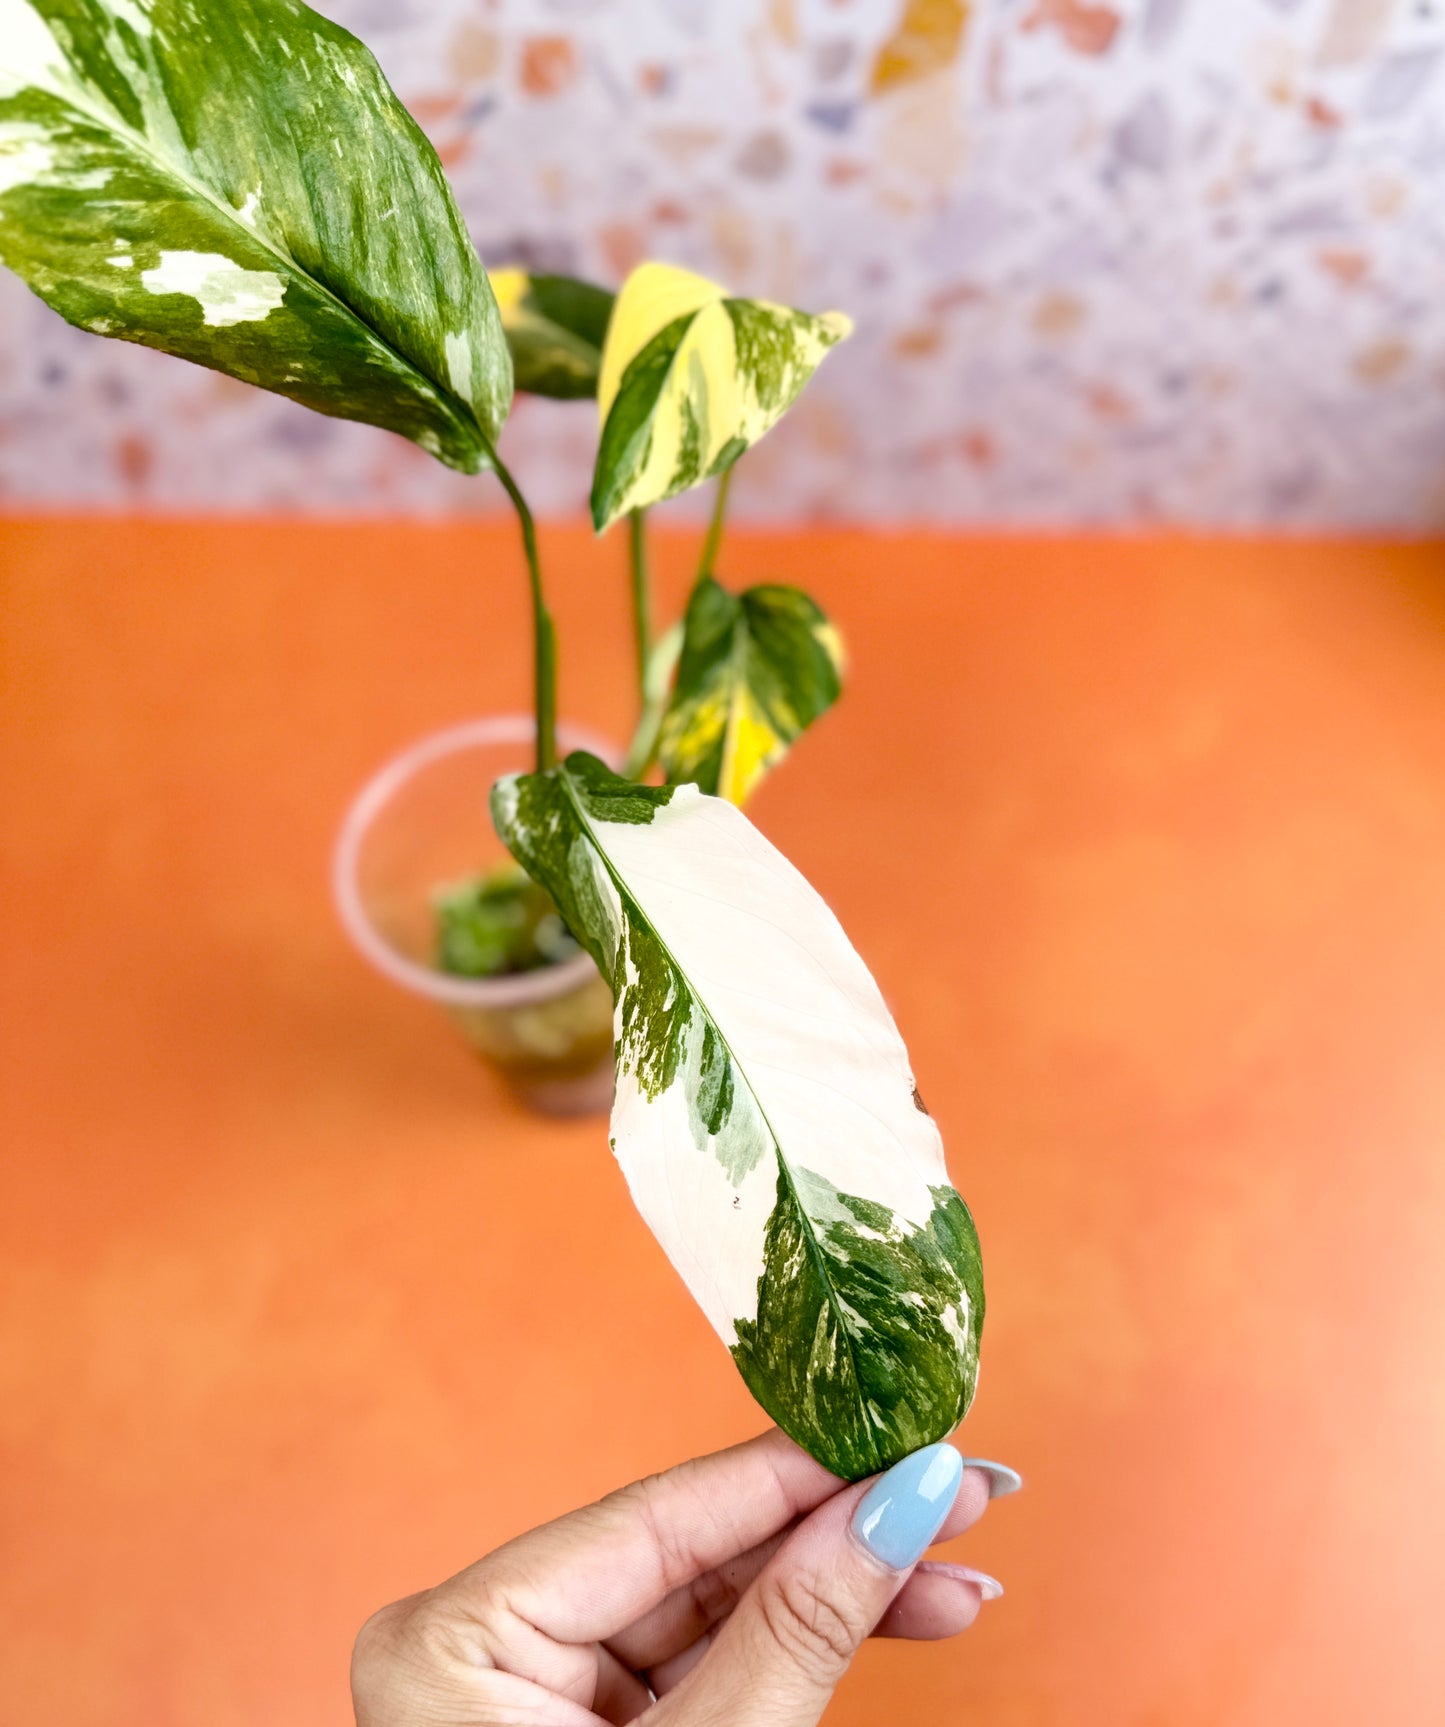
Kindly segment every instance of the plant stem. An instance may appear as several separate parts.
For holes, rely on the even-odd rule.
[[[645,531],[645,512],[639,509],[631,512],[629,519],[632,614],[639,698],[644,707],[647,699],[646,680],[651,647],[650,586]]]
[[[497,477],[509,496],[518,518],[529,575],[533,610],[534,656],[534,707],[536,726],[536,772],[546,772],[556,764],[556,675],[557,655],[555,626],[544,599],[534,520],[527,504],[512,475],[493,447],[489,452]]]
[[[731,464],[721,475],[717,483],[713,510],[702,550],[696,581],[700,583],[713,575],[722,536],[727,506],[728,495],[733,469]]]
[[[680,623],[663,635],[654,646],[650,655],[647,678],[644,683],[642,711],[623,770],[625,778],[640,780],[653,763],[676,667],[682,650],[684,630]]]

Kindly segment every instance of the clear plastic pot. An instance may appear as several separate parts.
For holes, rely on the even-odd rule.
[[[366,959],[393,982],[444,1007],[474,1047],[531,1107],[548,1114],[570,1115],[603,1112],[610,1106],[613,1084],[611,995],[590,957],[584,954],[535,971],[491,978],[465,978],[436,969],[435,890],[500,864],[507,855],[490,822],[489,793],[498,777],[531,767],[535,726],[530,715],[500,715],[473,720],[425,738],[387,763],[363,788],[343,822],[333,857],[333,890],[339,916],[352,941]],[[616,747],[578,728],[559,727],[560,749],[586,749],[613,765],[620,758]]]

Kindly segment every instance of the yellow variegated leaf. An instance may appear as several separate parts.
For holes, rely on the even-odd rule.
[[[734,597],[708,577],[698,584],[689,605],[675,688],[659,734],[658,756],[670,784],[697,783],[702,789],[740,805],[762,777],[785,755],[792,742],[839,697],[844,656],[840,637],[813,601],[798,589],[764,584]]]
[[[836,312],[815,316],[768,302],[731,297],[715,282],[671,266],[650,262],[633,271],[617,298],[604,347],[597,394],[602,428],[592,494],[593,519],[599,531],[628,511],[652,505],[723,471],[785,414],[828,350],[851,331],[851,320]]]
[[[626,369],[651,341],[673,321],[727,297],[723,287],[693,272],[661,263],[646,263],[633,270],[616,299],[613,323],[608,332],[598,386],[599,424],[605,426]]]

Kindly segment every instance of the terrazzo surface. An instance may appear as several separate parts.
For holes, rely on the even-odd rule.
[[[445,159],[485,259],[581,273],[613,284],[647,255],[702,269],[743,292],[852,313],[859,329],[739,476],[738,510],[755,518],[1121,523],[1167,519],[1234,525],[1424,529],[1445,520],[1445,303],[1438,291],[1445,243],[1445,8],[1435,0],[616,0],[330,0],[325,9],[368,41]],[[9,277],[0,280],[0,504],[469,513],[500,507],[494,486],[453,476],[395,438],[328,421],[181,363],[72,332]],[[585,498],[595,427],[586,406],[520,402],[507,439],[541,509],[571,514]]]

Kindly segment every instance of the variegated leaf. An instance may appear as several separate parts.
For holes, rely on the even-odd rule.
[[[817,317],[768,302],[730,297],[721,286],[685,270],[649,262],[632,272],[618,295],[604,346],[597,394],[602,432],[592,491],[592,514],[599,531],[630,510],[650,506],[721,472],[769,430],[790,407],[829,349],[851,332],[850,320],[835,311]]]
[[[858,1479],[951,1432],[967,1410],[975,1386],[984,1296],[977,1240],[967,1208],[949,1183],[938,1130],[918,1099],[904,1046],[873,979],[821,898],[733,805],[689,787],[646,787],[617,778],[589,755],[574,755],[554,771],[502,780],[493,794],[494,820],[513,853],[547,888],[614,988],[617,1074],[612,1144],[640,1210],[729,1348],[751,1391],[782,1428],[839,1476]]]
[[[560,275],[532,274],[517,268],[504,268],[489,272],[512,357],[516,389],[556,399],[590,398],[596,395],[602,348],[615,297],[609,291],[581,280]]]
[[[0,258],[70,322],[86,329],[163,349],[338,416],[388,427],[464,472],[481,467],[511,403],[511,363],[492,294],[434,151],[389,88],[371,54],[348,33],[295,0],[0,0]]]
[[[687,610],[683,647],[672,697],[659,733],[658,756],[669,783],[691,783],[741,805],[757,782],[781,760],[794,740],[838,698],[844,656],[840,637],[814,602],[797,588],[760,584],[734,597],[709,576],[696,585]]]

